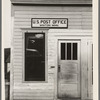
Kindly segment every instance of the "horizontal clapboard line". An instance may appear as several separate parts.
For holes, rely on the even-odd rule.
[[[23,43],[13,43],[14,46],[23,46]]]
[[[14,58],[13,63],[22,63],[24,61],[22,59],[18,60],[20,59],[15,60]]]
[[[53,12],[47,11],[49,12],[45,12],[35,11],[37,12],[29,11],[25,11],[27,12],[21,11],[15,11],[15,16],[18,15],[29,15],[40,14],[44,15],[42,14],[52,14],[50,15],[54,14],[58,14],[61,15],[59,14],[66,15],[64,14],[69,15],[77,15],[75,14],[82,15],[80,14],[91,15],[93,13],[91,12],[68,12],[64,11],[66,12],[61,11],[63,12],[57,11],[59,12],[55,12],[51,11]]]
[[[75,23],[81,23],[82,21],[85,22],[91,22],[93,20],[91,19],[85,19],[87,20],[83,19],[79,20],[74,20],[76,19],[72,20],[68,19],[68,23],[72,24],[73,23],[77,24]],[[25,25],[29,24],[30,26],[31,22],[32,21],[18,21],[20,22],[15,22],[14,25]],[[20,30],[19,30],[20,32],[22,31]],[[17,33],[17,32],[16,31],[16,33]],[[20,34],[21,36],[21,33]]]
[[[14,56],[13,59],[22,59],[24,57],[20,56]]]
[[[92,29],[92,25],[91,27],[84,26],[86,27],[82,27],[82,30],[87,30],[85,29],[89,30]]]
[[[31,4],[29,3],[34,4],[64,4],[62,3],[66,4],[70,3],[71,4],[79,3],[80,4],[84,3],[85,4],[91,4],[92,2],[92,0],[80,0],[82,1],[78,0],[69,0],[71,1],[67,0],[61,0],[63,1],[57,0],[11,0],[11,2],[17,4],[15,3],[20,3],[18,4],[22,3],[22,4],[26,3]]]
[[[23,91],[27,93],[28,92],[35,92],[33,91],[38,92],[44,92],[42,91],[46,92],[50,91],[49,90],[53,92],[54,90],[54,85],[49,85],[50,83],[47,83],[43,86],[39,85],[37,86],[33,84],[38,84],[39,82],[36,83],[32,82],[29,84],[28,82],[26,86],[24,81],[22,85],[14,86],[14,92],[17,92],[15,91],[19,92],[23,92]],[[16,84],[17,84],[17,83],[16,82]],[[30,86],[30,84],[31,84],[31,85]],[[47,84],[48,84],[48,85],[47,85]]]
[[[15,15],[15,17],[16,19],[21,18],[25,18],[23,19],[27,18],[25,19],[32,18],[73,18],[73,16],[74,15],[74,19],[75,18],[79,18],[83,16],[92,17],[92,13],[90,14],[86,14],[88,15],[82,14],[74,14],[76,15],[73,14],[69,15],[70,14],[61,14],[63,15],[59,14],[44,14],[38,15],[40,14],[35,14],[31,15],[33,14],[29,15]]]
[[[22,42],[22,39],[13,39],[14,42]]]
[[[34,86],[34,85],[29,85],[27,84],[27,85],[24,85],[24,83],[20,85],[20,84],[18,86],[14,86],[14,92],[18,91],[18,92],[23,92],[23,91],[27,93],[27,92],[34,92],[36,89],[39,92],[48,90],[47,91],[49,90],[53,92],[54,89],[54,86],[52,86],[51,85],[50,86],[48,85],[48,86]],[[34,83],[31,83],[34,84]],[[49,83],[46,83],[49,84]],[[17,83],[16,83],[17,84]],[[36,83],[35,84],[36,84]],[[27,86],[28,85],[28,86]]]
[[[23,54],[21,53],[15,53],[12,55],[17,56],[23,56]]]
[[[90,18],[86,16],[83,16],[79,18],[68,18],[68,22],[72,22],[70,23],[75,22],[77,22],[78,23],[82,21],[83,21],[87,22],[85,21],[91,22],[92,21],[92,17]],[[31,23],[31,17],[27,22],[26,19],[21,20],[23,19],[20,20],[19,18],[14,24],[15,25],[21,23]],[[19,29],[18,31],[21,32],[23,31]],[[15,31],[15,30],[14,29],[14,31]],[[20,34],[21,34],[21,33],[20,32]]]
[[[20,88],[24,86],[27,87],[27,86],[30,87],[42,87],[40,86],[45,87],[52,86],[50,87],[54,86],[54,83],[50,83],[46,82],[42,83],[44,82],[37,82],[37,83],[33,81],[34,82],[30,82],[32,83],[25,81],[27,82],[19,83],[14,83],[14,88],[20,89],[16,87],[20,87]],[[24,87],[23,89],[25,89]]]
[[[19,93],[15,93],[12,95],[17,96],[23,96],[27,97],[25,96],[30,97],[42,97],[40,98],[45,97],[51,97],[52,95],[52,98],[54,94],[52,93],[47,93],[49,92],[46,93],[42,92],[44,93],[40,92],[42,93],[26,93],[28,94],[24,93],[25,94]]]
[[[34,87],[38,87],[35,89],[39,90],[38,89],[40,90],[41,88],[45,89],[43,88],[47,88],[47,89],[51,87],[53,87],[54,84],[52,83],[47,83],[49,82],[43,83],[39,82],[41,83],[37,82],[37,83],[33,81],[34,82],[29,83],[31,82],[27,82],[25,81],[22,83],[14,83],[14,90],[17,91],[15,90],[20,90],[21,88],[22,91],[22,89],[26,91],[28,91],[27,88],[29,89],[33,87],[36,88]],[[19,89],[19,88],[20,88],[20,89]]]
[[[91,35],[92,34],[92,30],[81,30],[79,31],[74,29],[73,31],[69,30],[63,30],[63,34],[62,32],[61,34],[62,30],[58,30],[56,29],[54,30],[55,29],[48,31],[51,33],[48,35],[56,35],[54,36],[59,35],[63,35],[61,36],[66,35],[75,35],[73,34],[78,35],[83,35],[83,34],[87,35]],[[49,39],[53,39],[51,38],[49,37]]]
[[[32,93],[34,94],[30,93],[25,94],[19,93],[14,94],[16,93],[12,94],[15,96],[19,96],[30,97],[36,98],[36,97],[40,98],[45,97],[53,97],[55,95],[52,93],[36,93],[38,94],[34,93],[36,94]]]
[[[22,66],[24,64],[20,63],[15,62],[17,63],[15,63],[14,61],[13,65],[16,66],[16,65],[19,66],[19,65]]]
[[[23,71],[21,70],[14,70],[14,73],[23,73]],[[23,76],[21,75],[20,77],[18,76],[17,76],[13,78],[21,78]]]
[[[23,70],[22,66],[17,65],[19,66],[14,66],[14,70],[18,70],[16,69],[20,70]]]
[[[51,15],[44,14],[46,15],[40,15],[36,14],[34,15],[16,15],[15,17],[16,19],[21,18],[31,18],[29,19],[33,18],[81,18],[83,16],[79,15],[73,15],[75,16],[71,15],[63,15],[63,17],[62,16],[62,15],[57,14],[59,15],[56,14],[54,15],[55,14]],[[85,17],[91,18],[91,15],[89,15]],[[59,17],[57,17],[57,16],[58,16]]]
[[[15,53],[17,56],[17,52],[20,57],[20,54],[24,55],[25,53],[24,54],[23,50],[17,50],[19,51],[16,50],[12,52]],[[15,61],[18,61],[22,59],[20,59],[15,59]]]
[[[74,28],[78,27],[80,27],[83,26],[79,24],[79,25],[74,24],[76,25],[74,25],[73,23],[72,25],[68,25],[68,29],[69,27],[71,28],[76,27]],[[25,26],[23,26],[19,25],[21,26],[16,26],[16,29],[23,28],[31,28],[31,25]],[[22,42],[22,39],[18,39],[16,38],[13,40],[17,42],[18,41]],[[66,27],[63,29],[67,29]],[[54,29],[56,28],[51,28]],[[34,28],[33,27],[33,29],[34,29]]]
[[[20,90],[16,89],[16,92],[14,88],[14,93],[17,94],[21,93],[22,94],[26,94],[30,93],[31,95],[31,93],[36,94],[41,93],[41,94],[45,93],[49,94],[47,93],[53,93],[54,91],[54,89],[49,89],[45,87],[43,88],[45,89],[41,88],[39,90],[37,86],[37,89],[33,89],[36,87],[33,88],[29,87],[31,89],[25,89],[27,88],[23,89],[19,87]]]
[[[14,75],[14,79],[13,77],[14,81],[22,81],[23,79],[22,75],[17,76],[15,77]],[[17,75],[17,74],[16,73],[16,75]]]
[[[15,38],[22,39],[24,37],[21,35],[19,36],[13,37],[15,40]]]
[[[14,52],[19,53],[23,53],[22,49],[14,49],[13,52],[16,53]]]
[[[23,17],[23,18],[26,17],[26,18],[30,18],[32,16],[34,18],[37,15],[38,15],[37,18],[52,18],[55,17],[55,18],[60,18],[62,16],[63,19],[65,16],[73,16],[74,15],[74,16],[82,16],[82,13],[79,14],[67,14],[67,13],[62,13],[60,14],[59,12],[58,13],[55,12],[54,14],[53,13],[41,13],[41,14],[37,13],[36,14],[30,14],[28,15],[28,14],[26,14],[24,15],[22,14],[21,16],[20,14],[17,14],[15,16],[16,19],[17,17],[19,18],[19,17]],[[91,16],[92,13],[90,14],[87,13],[87,15],[86,16]],[[83,14],[84,16],[85,14]],[[57,16],[57,15],[59,15]],[[62,14],[62,15],[61,15]],[[52,16],[53,16],[53,17]]]
[[[17,72],[19,71],[15,71],[13,72],[17,74],[14,74],[14,78],[13,79],[17,81],[18,79],[18,81],[23,79],[22,74],[21,75],[22,71]],[[48,81],[50,83],[54,83],[54,79],[53,78],[49,78]],[[31,81],[31,83],[34,83],[34,81]]]
[[[23,56],[23,54],[21,53],[15,53],[12,55],[17,56]]]
[[[81,21],[86,21],[91,22],[93,20],[89,18],[69,18],[68,21],[73,22],[78,22],[79,23]],[[26,22],[27,23],[31,21],[30,17],[29,19],[19,19],[15,20],[15,23],[13,24],[20,23]],[[18,32],[23,32],[20,30],[19,30]],[[16,32],[15,29],[14,31]],[[21,34],[22,33],[20,33],[20,34]]]
[[[14,79],[13,77],[14,81],[22,81],[23,77],[22,79],[22,76],[18,77],[14,77]]]
[[[82,17],[87,16],[87,17],[90,16],[92,17],[92,15],[79,15],[79,17],[72,17],[72,14],[70,18],[70,15],[65,16],[67,15],[63,15],[62,18],[60,14],[59,16],[53,15],[50,16],[50,15],[45,16],[47,15],[43,16],[43,15],[40,17],[39,17],[35,15],[35,17],[33,14],[32,18],[45,18],[43,19],[49,18],[47,19],[52,18],[50,19],[57,18],[61,18],[59,19],[64,18],[69,18],[71,20],[78,20],[76,21],[81,20]],[[31,21],[31,17],[15,17],[15,21],[13,22],[22,21]],[[39,16],[40,16],[40,15],[39,14]]]
[[[21,69],[17,68],[13,71],[16,73],[22,73],[23,71],[23,69],[19,68]]]
[[[19,68],[17,68],[13,70],[14,72],[14,76],[15,74],[14,78],[17,77],[21,77],[23,73],[23,69]]]
[[[21,81],[21,83],[24,78],[21,76],[20,77],[16,77],[12,78],[15,79],[13,80],[17,82]],[[48,83],[54,83],[54,80],[50,80],[49,78]],[[28,81],[29,83],[33,83],[35,82],[33,81]],[[41,82],[41,81],[37,82],[34,83],[39,83]],[[26,81],[25,80],[25,82],[26,82]],[[43,82],[42,81],[42,83],[43,83]]]
[[[15,26],[16,29],[25,28],[31,28],[31,24],[30,26]]]
[[[54,91],[53,87],[52,89],[48,89],[47,87],[42,88],[41,89],[42,85],[39,90],[38,86],[37,88],[35,87],[26,87],[30,89],[26,89],[25,87],[21,88],[19,86],[19,89],[14,89],[14,93],[19,94],[19,93],[23,94],[32,93],[36,94],[41,93],[48,93],[46,94],[51,93],[55,92]]]
[[[44,6],[31,6],[33,7],[27,6],[17,6],[19,7],[15,6],[15,10],[18,11],[34,11],[32,12],[39,11],[59,11],[60,12],[65,11],[72,12],[76,11],[77,12],[82,11],[89,12],[87,11],[92,11],[92,7],[63,7],[62,6],[60,7],[61,6],[57,7],[50,6],[52,7]]]
[[[86,26],[89,27],[90,27],[94,24],[91,22],[89,23],[87,22],[83,23],[82,22],[82,27]]]
[[[22,73],[23,75],[22,71],[23,73],[22,69],[18,70],[17,69],[12,71],[14,71],[14,78],[18,78],[22,77]]]
[[[27,23],[25,21],[25,25],[24,23],[23,25],[24,21],[23,23],[18,23],[14,26],[19,27],[23,27],[24,25],[24,27],[28,26],[31,27],[31,22]],[[74,22],[75,23],[71,22],[73,23],[69,22],[68,24],[69,26],[74,25],[78,25],[76,26],[81,25],[82,22],[77,23],[79,22],[76,23]],[[21,38],[22,40],[22,36],[17,36],[15,37],[13,38]],[[89,23],[89,22],[88,21],[88,23]]]
[[[89,18],[84,19],[84,18],[77,19],[77,20],[73,18],[73,19],[72,21],[69,17],[68,22],[69,23],[73,24],[71,23],[75,22],[73,23],[80,23],[81,21],[86,22],[91,22],[93,20]],[[17,21],[13,24],[15,25],[20,24],[24,25],[22,24],[26,25],[24,24],[30,24],[31,22],[32,21],[28,21],[22,20],[24,21]],[[21,31],[22,33],[22,30],[18,30]],[[21,34],[21,33],[20,32],[20,34]]]
[[[26,19],[30,21],[24,21],[27,22],[31,22],[31,18],[38,18],[36,19],[41,18],[61,18],[59,19],[64,18],[68,18],[68,20],[72,21],[75,20],[73,21],[77,20],[76,21],[79,19],[85,19],[83,20],[87,19],[91,20],[90,19],[92,20],[92,15],[87,16],[85,15],[79,16],[81,15],[77,16],[79,15],[73,16],[75,15],[72,16],[68,15],[64,15],[62,18],[62,15],[51,15],[53,16],[49,15],[44,15],[46,16],[42,15],[43,16],[37,15],[32,15],[34,16],[30,15],[32,16],[18,16],[14,18],[19,19],[18,23],[19,21],[20,23],[20,19],[23,20],[21,19],[25,20],[23,19],[27,20]],[[55,17],[58,16],[60,17]],[[16,20],[15,22],[17,22]],[[38,17],[39,16],[41,17]],[[71,20],[72,19],[74,20]],[[22,20],[22,22],[23,22],[23,21]]]
[[[19,45],[15,46],[12,48],[16,49],[20,48],[18,49],[23,49],[23,47],[21,46],[17,46]]]
[[[21,26],[25,25],[24,26],[28,25],[32,25],[31,24],[30,20],[29,22],[24,21],[22,22],[16,22],[13,24],[17,26],[18,25],[23,25]],[[71,21],[73,20],[68,20],[68,22],[71,26],[72,25],[74,21],[74,24],[78,24],[82,22],[84,20],[82,19],[79,21],[75,21],[77,20]],[[91,20],[87,20],[84,22],[91,22]]]
[[[23,71],[23,68],[21,67],[14,67],[14,70],[12,71],[21,71],[19,72]],[[14,75],[17,74],[19,73],[14,73]],[[20,74],[21,76],[21,73]]]
[[[22,31],[24,30],[14,28],[13,36],[14,35],[15,36],[20,35],[18,36],[22,36],[24,32]]]
[[[22,90],[23,92],[23,90],[27,91],[31,89],[32,87],[33,89],[31,90],[37,89],[38,90],[39,88],[39,92],[41,88],[42,89],[47,88],[48,91],[49,87],[51,89],[55,87],[53,85],[55,84],[51,83],[45,82],[47,83],[39,82],[41,83],[37,82],[37,83],[33,81],[34,82],[29,83],[31,82],[27,82],[23,81],[23,83],[14,83],[14,88],[15,92],[17,90]]]
[[[22,81],[22,73],[21,72],[19,73],[14,73],[14,79],[19,79],[20,80],[21,79]]]
[[[69,22],[68,28],[72,28],[75,27],[73,28],[80,27],[84,27],[84,25],[82,25],[86,23],[82,23],[83,22],[79,23],[75,23],[71,24]],[[17,24],[16,29],[25,28],[31,28],[31,25],[25,26],[26,25],[22,26],[23,25],[18,25]],[[22,42],[22,39],[20,38],[18,39],[17,37],[15,38],[14,39],[15,42],[19,41]],[[88,26],[92,25],[92,23],[90,22],[86,22],[87,27]],[[34,28],[33,27],[33,29],[34,29]],[[54,28],[53,27],[53,29],[54,29]]]
[[[76,29],[77,31],[78,27],[80,29],[83,27],[79,26],[68,26],[68,28],[63,28],[66,29]],[[32,28],[30,27],[23,27],[26,28]],[[57,28],[51,28],[54,29],[59,29]],[[20,28],[15,28],[18,29]],[[34,29],[33,27],[32,29]],[[14,42],[15,42],[15,41],[14,40]]]
[[[18,78],[19,77],[15,78],[16,77],[13,78],[15,83],[16,80],[16,82],[20,82],[21,81],[22,83],[22,77]]]
[[[84,24],[82,28],[87,28],[85,29],[92,28],[92,24],[91,26],[85,25]]]
[[[18,99],[18,100],[22,99],[20,100],[28,100],[26,99],[31,100],[47,100],[51,99],[52,100],[54,98],[50,96],[51,97],[45,97],[47,96],[43,97],[34,97],[22,96],[14,96],[14,100]]]

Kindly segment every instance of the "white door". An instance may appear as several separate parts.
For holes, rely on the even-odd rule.
[[[59,57],[58,72],[58,98],[80,98],[80,41],[72,40],[59,40]]]

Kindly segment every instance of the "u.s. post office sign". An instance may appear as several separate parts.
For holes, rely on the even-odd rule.
[[[31,27],[34,28],[68,28],[68,19],[66,18],[32,18],[31,21]]]

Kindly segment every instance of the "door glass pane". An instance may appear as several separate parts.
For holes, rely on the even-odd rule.
[[[77,60],[77,51],[78,53],[77,48],[77,43],[73,43],[73,60]]]
[[[67,43],[67,60],[71,60],[71,43]]]
[[[65,60],[65,43],[61,43],[61,60]]]
[[[45,38],[44,33],[26,33],[25,36],[25,81],[45,81]]]

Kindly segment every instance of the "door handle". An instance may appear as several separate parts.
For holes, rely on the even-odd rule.
[[[60,72],[60,65],[58,65],[58,72]]]

